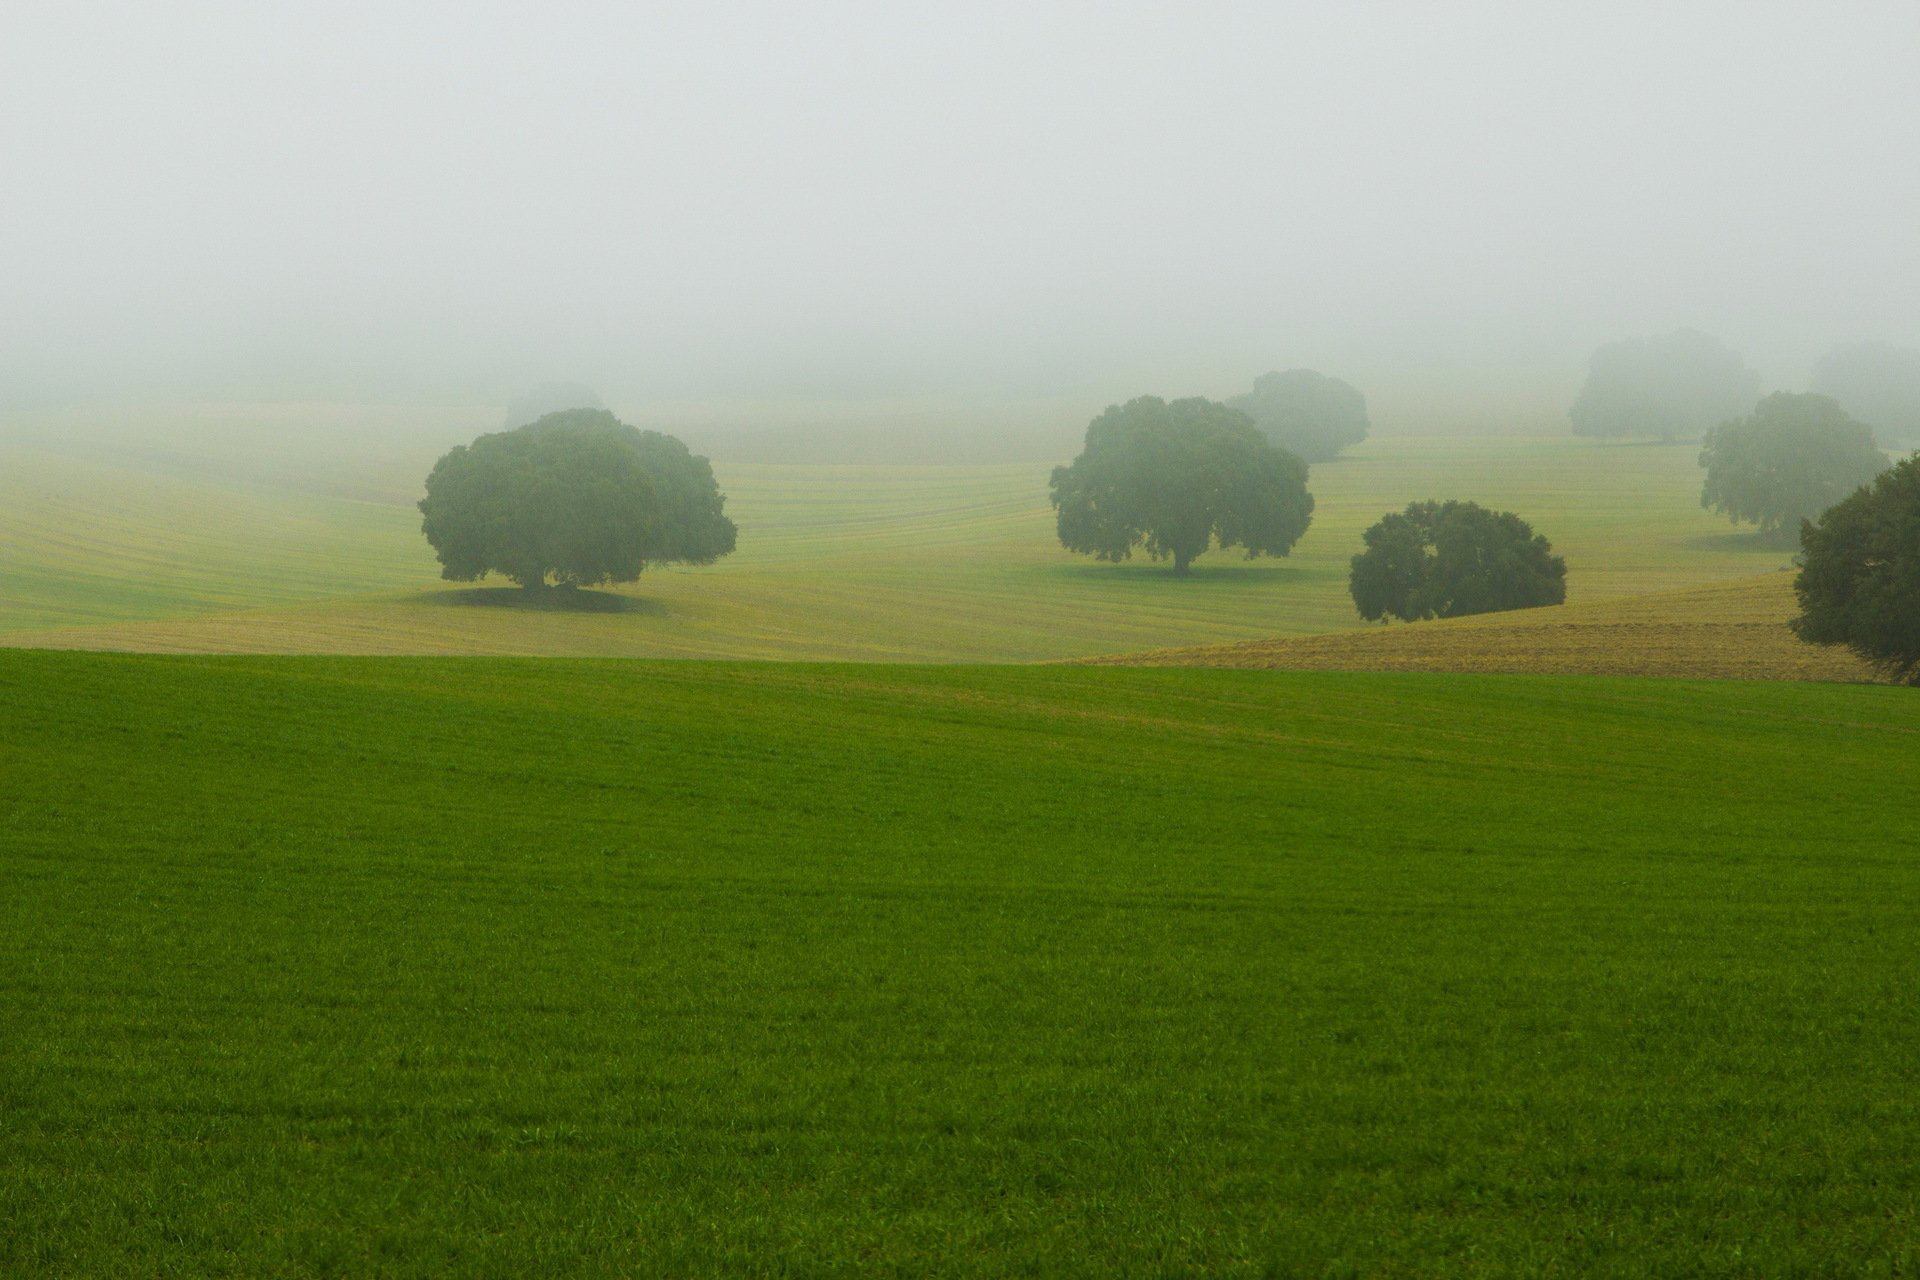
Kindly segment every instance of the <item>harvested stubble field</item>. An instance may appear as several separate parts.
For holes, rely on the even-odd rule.
[[[1214,667],[1252,669],[1614,675],[1722,679],[1874,681],[1875,670],[1843,648],[1812,645],[1797,640],[1786,624],[1797,612],[1790,573],[1776,573],[1707,587],[1550,608],[1386,626],[1328,635],[1179,648],[1087,660],[1096,665]]]

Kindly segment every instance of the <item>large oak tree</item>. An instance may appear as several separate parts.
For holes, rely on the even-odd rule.
[[[1751,411],[1760,394],[1761,376],[1717,339],[1691,329],[1657,336],[1625,339],[1601,346],[1592,354],[1588,375],[1568,413],[1575,435],[1599,437],[1648,436],[1667,441],[1696,439],[1715,424]]]
[[[1294,369],[1283,372],[1270,372],[1256,379],[1251,391],[1227,401],[1230,406],[1245,412],[1273,443],[1313,463],[1333,460],[1343,448],[1365,440],[1370,425],[1365,396],[1348,382],[1307,369]]]
[[[1301,458],[1270,443],[1244,413],[1201,397],[1167,401],[1149,395],[1107,410],[1089,424],[1083,451],[1071,465],[1054,469],[1051,484],[1059,539],[1068,549],[1113,562],[1128,559],[1137,545],[1155,559],[1172,557],[1175,574],[1186,574],[1192,561],[1216,541],[1221,548],[1244,547],[1248,556],[1284,556],[1308,528],[1314,503],[1306,487],[1308,466]]]
[[[1800,638],[1817,643],[1845,645],[1893,678],[1909,683],[1920,683],[1920,458],[1910,458],[1878,475],[1873,482],[1825,511],[1817,522],[1805,521],[1801,524],[1802,567],[1794,586],[1803,613],[1791,624]]]
[[[1869,427],[1852,419],[1833,399],[1814,393],[1782,393],[1767,396],[1749,416],[1719,425],[1707,433],[1698,460],[1706,472],[1701,498],[1702,506],[1725,513],[1732,521],[1758,524],[1761,534],[1788,539],[1803,519],[1812,519],[1868,482],[1888,465]]]
[[[442,456],[427,479],[422,528],[449,581],[473,581],[495,571],[531,590],[553,582],[573,586],[635,581],[649,562],[709,563],[734,549],[737,534],[706,459],[691,454],[679,439],[623,424],[606,410],[577,409],[551,414],[518,429],[485,435]]]

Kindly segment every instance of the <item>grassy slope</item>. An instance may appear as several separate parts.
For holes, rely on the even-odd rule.
[[[1639,675],[1719,679],[1876,680],[1872,667],[1844,648],[1805,644],[1792,635],[1787,622],[1799,612],[1789,573],[1777,573],[1701,587],[1558,607],[1382,627],[1327,635],[1169,649],[1088,660],[1103,665],[1225,667],[1256,669],[1496,672],[1500,673]]]
[[[0,653],[0,1273],[35,1274],[978,1272],[1889,1274],[1918,1262],[1920,1101],[1920,850],[1905,803],[1920,787],[1920,701],[1896,688],[1303,673],[120,656]]]
[[[394,462],[355,481],[332,470],[329,493],[287,487],[288,473],[262,467],[217,487],[182,470],[88,473],[83,463],[14,447],[0,465],[0,640],[16,644],[201,651],[501,653],[891,660],[1022,661],[1335,630],[1358,625],[1345,592],[1346,565],[1367,523],[1415,498],[1456,495],[1522,511],[1567,555],[1575,601],[1698,584],[1779,567],[1786,553],[1760,547],[1697,508],[1698,473],[1690,447],[1600,446],[1570,439],[1510,439],[1458,442],[1396,439],[1369,442],[1353,457],[1315,469],[1316,523],[1290,559],[1249,562],[1216,551],[1183,583],[1151,563],[1105,566],[1065,553],[1053,539],[1044,465],[948,468],[723,466],[719,474],[742,530],[740,553],[708,569],[655,571],[593,613],[541,613],[454,603],[503,600],[512,591],[445,590],[403,495],[411,489]],[[388,494],[386,502],[340,494]]]
[[[416,519],[396,504],[308,492],[295,487],[206,478],[166,466],[0,446],[0,633],[178,617],[327,599],[420,580]]]

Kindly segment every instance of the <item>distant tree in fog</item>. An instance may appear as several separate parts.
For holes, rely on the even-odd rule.
[[[1308,527],[1314,503],[1306,487],[1308,466],[1301,458],[1268,442],[1244,413],[1201,397],[1168,402],[1149,395],[1108,409],[1088,426],[1083,451],[1070,466],[1055,467],[1050,480],[1060,542],[1070,550],[1117,562],[1129,558],[1135,546],[1143,546],[1152,559],[1173,558],[1175,574],[1187,574],[1191,562],[1216,540],[1221,547],[1245,546],[1248,557],[1285,555]]]
[[[1588,376],[1569,412],[1574,434],[1593,437],[1648,436],[1667,441],[1695,439],[1720,422],[1752,412],[1760,391],[1760,375],[1713,337],[1690,329],[1655,337],[1626,339],[1599,347],[1591,357]]]
[[[1851,418],[1833,399],[1819,394],[1781,392],[1763,399],[1749,416],[1717,426],[1706,435],[1698,462],[1707,470],[1700,503],[1725,514],[1734,522],[1756,523],[1763,534],[1789,537],[1804,519],[1811,519],[1863,486],[1888,465],[1888,458],[1878,449],[1871,428]]]
[[[552,382],[539,385],[509,403],[504,424],[507,430],[530,424],[548,415],[574,409],[604,409],[605,405],[591,388],[581,384],[558,382]]]
[[[1492,511],[1470,501],[1413,502],[1402,512],[1387,515],[1364,532],[1365,550],[1350,561],[1350,592],[1361,615],[1373,622],[1390,616],[1409,621],[1562,604],[1565,597],[1565,561],[1551,554],[1551,544],[1514,513]]]
[[[1920,443],[1920,351],[1870,341],[1835,349],[1816,363],[1812,373],[1811,390],[1832,397],[1850,416],[1872,427],[1883,440]]]
[[[1817,522],[1801,521],[1800,532],[1803,566],[1794,585],[1802,611],[1791,626],[1802,639],[1823,644],[1844,644],[1893,679],[1920,685],[1920,458],[1910,458],[1879,474],[1871,483],[1822,513]]]
[[[692,455],[678,439],[625,425],[605,410],[578,409],[552,414],[514,430],[485,435],[442,456],[427,479],[422,528],[449,581],[473,581],[495,571],[531,590],[553,582],[571,587],[636,580],[648,562],[708,563],[734,550],[736,534],[706,459]]]
[[[1269,373],[1256,379],[1251,392],[1230,399],[1227,404],[1246,413],[1273,443],[1313,463],[1332,460],[1343,448],[1366,439],[1370,424],[1364,395],[1345,381],[1304,368]]]

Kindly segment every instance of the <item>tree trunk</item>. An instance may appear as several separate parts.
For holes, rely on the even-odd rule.
[[[1176,576],[1187,576],[1192,558],[1192,554],[1179,550],[1174,551],[1174,572]]]

